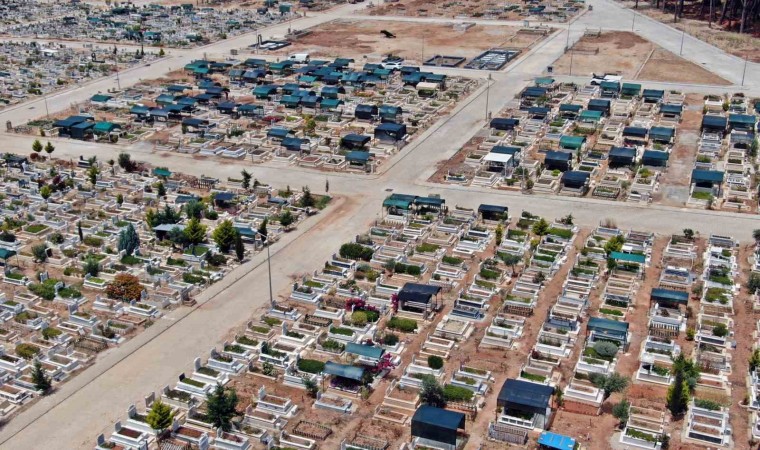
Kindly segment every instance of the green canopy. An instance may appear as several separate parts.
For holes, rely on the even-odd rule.
[[[153,171],[153,175],[163,177],[170,177],[172,173],[169,170],[160,168],[155,168]]]

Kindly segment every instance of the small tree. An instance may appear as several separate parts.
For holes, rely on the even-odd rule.
[[[614,372],[609,375],[604,375],[595,373],[590,375],[590,381],[598,388],[604,390],[604,398],[608,398],[612,393],[621,392],[625,390],[630,382],[629,378],[621,375],[615,372]]]
[[[166,189],[162,181],[157,184],[157,193],[158,197],[162,198],[166,197],[167,193]]]
[[[155,400],[151,406],[151,408],[146,417],[146,422],[159,436],[167,429],[173,425],[174,414],[170,406],[164,403],[160,400]]]
[[[257,231],[261,236],[266,237],[267,237],[268,229],[267,231],[268,218],[264,218],[264,219],[259,226]]]
[[[224,220],[215,229],[212,234],[213,239],[222,253],[228,253],[235,242],[235,237],[237,232],[230,220]]]
[[[123,152],[118,155],[118,164],[121,168],[127,172],[131,172],[136,169],[136,165],[131,159],[131,155],[127,153]]]
[[[310,397],[315,398],[316,398],[319,391],[319,388],[317,384],[314,380],[309,379],[305,379],[303,383]]]
[[[444,391],[441,385],[431,376],[425,376],[422,381],[422,388],[420,392],[420,400],[427,405],[440,408],[445,408],[446,402]]]
[[[686,228],[683,230],[683,234],[686,239],[693,242],[695,234],[692,228]]]
[[[35,260],[40,263],[44,263],[47,259],[48,255],[47,254],[47,247],[44,243],[42,244],[34,245],[31,250]]]
[[[80,220],[77,224],[78,233],[80,241],[81,242],[84,240],[82,226],[81,221]]]
[[[504,230],[502,225],[503,224],[499,223],[496,228],[495,231],[495,242],[497,246],[501,244],[503,237]]]
[[[620,427],[622,428],[628,420],[629,416],[630,402],[624,399],[613,406],[612,411],[614,417],[620,421]]]
[[[241,172],[242,180],[242,184],[241,182],[242,187],[246,190],[250,189],[251,182],[252,176],[247,170],[243,169]]]
[[[132,300],[136,301],[141,298],[143,289],[139,279],[135,276],[127,273],[120,273],[115,276],[114,280],[107,284],[105,290],[106,295],[111,298],[127,302]]]
[[[522,261],[522,256],[515,254],[510,253],[501,255],[501,258],[504,263],[510,267],[513,274],[515,273],[515,266]]]
[[[124,251],[126,255],[130,256],[139,248],[140,242],[139,236],[131,223],[129,223],[126,228],[127,229],[121,231],[119,235],[118,248],[119,251]]]
[[[242,237],[239,231],[235,230],[234,248],[236,256],[239,262],[243,262],[245,255],[245,249]]]
[[[201,224],[197,217],[189,220],[185,229],[184,230],[185,237],[189,245],[197,245],[206,241],[207,226]]]
[[[190,219],[194,218],[199,219],[201,218],[204,209],[204,205],[194,199],[189,201],[189,202],[185,204],[184,209],[186,216]]]
[[[304,186],[302,190],[303,194],[303,195],[300,202],[302,207],[306,208],[307,207],[313,207],[317,203],[316,202],[309,188]]]
[[[432,356],[428,356],[427,361],[429,367],[434,370],[437,370],[442,368],[444,364],[444,360],[439,356],[435,355],[430,355]]]
[[[533,225],[532,230],[533,233],[538,236],[543,236],[547,234],[549,230],[550,226],[548,222],[545,219],[541,218]]]
[[[119,193],[118,192],[116,199],[117,204],[120,206],[123,204],[124,200],[123,194]]]
[[[187,244],[187,239],[182,229],[178,227],[173,227],[167,234],[167,239],[172,242],[173,245],[176,245],[183,249]]]
[[[689,400],[689,394],[688,385],[685,383],[682,371],[676,371],[673,384],[668,389],[666,399],[667,406],[673,416],[679,416],[685,411]]]
[[[52,189],[49,185],[45,185],[40,188],[40,195],[43,199],[47,200],[52,194]]]
[[[89,257],[83,262],[83,269],[84,273],[95,277],[99,274],[100,266],[98,261],[95,258]]]
[[[753,372],[759,368],[760,368],[760,349],[756,348],[751,355],[748,363],[750,372]]]
[[[48,141],[44,148],[44,151],[49,155],[50,155],[54,152],[55,148],[55,147],[52,143]]]
[[[98,176],[100,173],[99,169],[98,169],[97,165],[93,165],[87,170],[87,174],[88,180],[94,187],[97,182]]]
[[[238,402],[238,398],[235,389],[226,390],[221,384],[217,384],[215,389],[207,395],[207,416],[215,427],[220,428],[224,431],[230,431],[232,427],[231,420],[236,414],[235,409]]]
[[[39,154],[43,149],[43,145],[40,141],[36,139],[33,143],[32,145],[32,149],[35,153]]]
[[[290,210],[287,210],[279,216],[279,221],[283,227],[284,226],[286,229],[295,222],[295,219],[293,215]]]
[[[35,360],[32,376],[32,381],[34,384],[36,390],[40,391],[42,395],[46,395],[50,392],[52,385],[51,379],[45,372],[40,362]]]

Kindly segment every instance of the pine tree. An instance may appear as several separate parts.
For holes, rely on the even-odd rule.
[[[160,435],[173,424],[174,414],[170,406],[157,399],[151,406],[151,408],[146,417],[145,420],[148,425]]]
[[[78,233],[80,241],[81,242],[83,241],[84,237],[83,238],[83,233],[81,221],[80,220],[77,224],[78,229]]]
[[[32,380],[36,389],[42,392],[42,395],[47,395],[50,391],[52,384],[50,379],[47,375],[42,367],[41,363],[39,361],[35,361],[34,368],[32,374]]]
[[[192,245],[197,245],[206,241],[206,237],[207,227],[201,224],[197,218],[193,218],[188,221],[187,225],[184,230],[184,233],[188,243]]]
[[[42,144],[39,140],[35,140],[32,145],[32,149],[35,153],[39,154],[43,149],[43,145]]]
[[[431,376],[425,376],[422,381],[422,388],[420,392],[420,400],[427,405],[440,408],[445,408],[446,402],[444,391],[440,384]]]
[[[49,155],[51,155],[55,149],[55,146],[52,145],[51,142],[48,141],[44,148],[45,152]]]
[[[87,171],[88,181],[94,186],[96,183],[100,172],[97,166],[96,165],[92,165]]]
[[[118,195],[117,193],[116,201],[119,206],[120,206],[123,204],[124,200],[123,194],[119,193]]]
[[[167,193],[166,189],[163,183],[164,182],[159,182],[157,186],[157,196],[161,198],[166,197]]]
[[[268,232],[267,228],[268,222],[268,218],[265,218],[261,223],[257,231],[262,237],[266,238]]]
[[[230,220],[223,220],[212,233],[212,237],[222,253],[228,253],[235,241],[236,230]]]
[[[130,256],[138,249],[140,244],[140,240],[138,235],[135,230],[133,224],[128,224],[126,229],[121,231],[119,235],[118,248],[119,251],[125,251],[126,255]]]
[[[238,402],[238,398],[235,389],[226,390],[221,384],[217,384],[213,392],[209,393],[207,397],[207,416],[215,427],[220,428],[224,431],[229,431],[231,428],[231,420],[236,414],[235,409]]]
[[[252,176],[247,170],[243,169],[241,172],[242,180],[242,186],[246,191],[250,188]]]
[[[245,249],[242,237],[239,231],[235,230],[234,246],[235,252],[237,259],[241,262],[243,261],[245,254]]]

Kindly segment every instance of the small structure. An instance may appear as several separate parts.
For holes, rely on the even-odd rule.
[[[413,439],[413,444],[415,445],[447,450],[454,450],[460,447],[466,438],[464,431],[466,420],[464,413],[451,411],[426,405],[418,407],[412,419],[411,428],[411,435]]]
[[[507,378],[498,395],[497,404],[501,409],[498,419],[498,423],[506,424],[529,429],[545,429],[550,424],[551,410],[551,398],[554,391],[554,387],[531,382]]]
[[[572,163],[572,154],[568,152],[560,151],[547,151],[545,155],[545,165],[546,169],[551,170],[558,170],[562,172],[566,171],[571,169]]]
[[[493,205],[485,204],[481,204],[478,208],[478,213],[483,221],[500,221],[508,219],[508,207],[504,206]]]
[[[551,432],[545,431],[540,434],[538,440],[539,448],[543,450],[574,450],[576,447],[576,440],[570,437]]]
[[[694,191],[704,191],[712,194],[717,193],[717,196],[720,196],[722,192],[722,184],[724,180],[724,171],[711,170],[693,169],[691,176],[691,180],[690,184],[694,187]]]
[[[395,143],[402,140],[406,137],[407,133],[406,125],[386,122],[387,123],[382,123],[375,128],[374,133],[374,137],[380,141],[385,142]]]
[[[415,283],[406,283],[398,293],[399,310],[412,312],[422,314],[424,318],[428,317],[429,313],[436,311],[441,307],[441,301],[440,294],[442,290],[440,286]]]
[[[608,154],[609,167],[614,168],[628,166],[632,166],[635,162],[637,151],[635,148],[629,147],[618,147],[616,146],[611,149]]]
[[[593,317],[588,320],[587,332],[589,342],[594,342],[596,339],[607,340],[619,343],[619,345],[623,350],[627,350],[629,339],[629,324],[626,322],[597,317]]]

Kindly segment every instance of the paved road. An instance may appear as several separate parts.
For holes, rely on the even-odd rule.
[[[310,271],[319,266],[343,242],[350,239],[381,214],[380,204],[390,187],[397,192],[417,194],[440,193],[449,206],[477,207],[479,203],[506,204],[516,213],[523,209],[552,218],[572,213],[579,224],[592,226],[607,218],[613,218],[619,226],[667,233],[679,231],[687,226],[704,233],[731,231],[734,236],[749,237],[757,219],[749,216],[654,206],[643,206],[589,199],[577,199],[554,196],[527,196],[494,190],[437,185],[426,182],[437,161],[447,159],[481,127],[486,114],[486,96],[490,112],[495,112],[511,100],[537,74],[563,53],[567,37],[559,31],[495,77],[489,89],[482,88],[456,109],[452,115],[419,137],[379,175],[326,174],[304,169],[287,167],[253,167],[253,174],[261,180],[279,185],[289,184],[294,188],[308,184],[317,193],[329,178],[331,192],[342,198],[325,213],[311,219],[276,245],[273,257],[273,280],[276,292],[286,292],[294,274]],[[145,394],[173,382],[181,370],[189,370],[192,360],[223,340],[231,328],[241,327],[253,311],[266,305],[268,297],[266,272],[262,262],[263,254],[257,257],[200,296],[197,309],[174,311],[136,338],[100,357],[97,364],[62,387],[60,392],[33,405],[0,432],[0,447],[4,449],[59,448],[90,448],[98,433],[108,433],[116,420],[123,419],[129,403],[139,403]],[[129,150],[136,159],[168,165],[176,171],[222,177],[237,176],[244,163],[211,161],[206,164],[182,155],[154,153],[149,146],[139,145]],[[56,140],[56,157],[98,155],[102,160],[114,156],[123,149],[67,140]],[[129,79],[152,76],[171,67],[179,67],[194,56],[182,54],[152,67],[137,69],[128,75]],[[51,100],[51,109],[66,107],[72,101],[89,97],[94,88],[106,90],[109,79]],[[621,13],[605,0],[594,0],[595,14],[604,20]],[[3,138],[6,148],[28,151],[30,138],[8,134]],[[224,52],[244,45],[251,37],[241,37],[199,51]],[[297,23],[302,26],[351,13],[352,7],[342,7],[318,18],[307,18]],[[583,27],[571,27],[569,38],[572,43],[582,35]],[[646,23],[646,29],[661,30],[668,44],[667,26]],[[25,110],[0,114],[0,119],[25,117]],[[724,77],[737,75],[735,68],[728,68]],[[588,14],[579,20],[592,20],[594,16]]]

